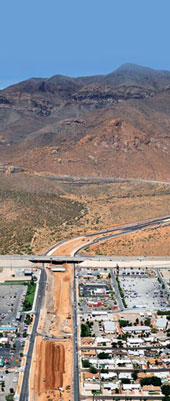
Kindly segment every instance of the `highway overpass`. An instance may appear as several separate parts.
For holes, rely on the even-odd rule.
[[[67,264],[80,263],[85,262],[84,265],[87,264],[87,266],[93,265],[99,266],[103,262],[109,267],[119,264],[119,268],[137,265],[141,267],[150,266],[162,268],[170,268],[170,257],[136,257],[114,256],[86,256],[79,255],[71,257],[67,256],[58,256],[36,255],[0,255],[0,268],[30,268],[36,265],[36,267],[41,267],[43,263],[48,264],[61,265],[67,263]]]

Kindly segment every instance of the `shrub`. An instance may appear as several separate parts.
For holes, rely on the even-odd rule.
[[[156,376],[154,376],[150,377],[142,378],[140,381],[141,386],[147,385],[160,386],[161,386],[161,380],[160,378]]]
[[[108,353],[102,352],[98,354],[98,358],[101,359],[111,359],[111,357]]]
[[[82,323],[81,326],[81,337],[87,337],[91,336],[91,332],[89,326],[86,324]]]
[[[167,396],[169,396],[170,394],[170,385],[163,385],[161,388],[163,394]]]
[[[95,374],[97,373],[97,369],[93,366],[90,366],[90,370],[89,368],[90,373]]]
[[[84,359],[83,361],[82,359],[82,366],[85,368],[89,368],[91,365],[88,359]]]

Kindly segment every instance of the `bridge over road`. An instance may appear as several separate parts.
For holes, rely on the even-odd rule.
[[[82,266],[101,267],[113,267],[118,264],[120,268],[133,266],[136,267],[153,267],[161,269],[168,268],[170,269],[170,257],[122,257],[86,256],[63,256],[29,255],[0,255],[0,268],[32,268],[34,264],[36,267],[41,269],[42,263],[48,264],[61,265],[67,263],[67,264],[82,263]]]
[[[141,268],[144,262],[146,266],[146,262],[153,261],[156,265],[156,267],[167,266],[170,264],[170,257],[147,258],[139,257],[138,258],[116,257],[88,256],[84,255],[76,254],[76,256],[61,256],[57,255],[53,256],[49,253],[53,253],[53,248],[56,248],[56,243],[47,254],[41,255],[0,255],[0,268],[11,267],[19,268],[28,267],[32,267],[32,264],[36,264],[37,267],[41,267],[37,265],[43,263],[59,265],[66,263],[79,263],[88,261],[99,262],[106,262],[119,263],[121,268],[121,262],[125,263],[129,260],[133,261],[137,260],[141,262]],[[163,216],[165,217],[160,217],[130,224],[115,226],[111,228],[85,235],[81,237],[76,237],[81,239],[82,243],[81,247],[78,245],[79,252],[83,249],[91,245],[113,238],[139,231],[147,229],[153,229],[162,226],[166,225],[170,225],[170,216]],[[68,239],[61,241],[61,243],[68,242]],[[74,241],[77,239],[75,238],[70,241]]]

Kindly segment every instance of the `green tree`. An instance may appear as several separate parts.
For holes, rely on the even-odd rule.
[[[82,366],[85,368],[89,368],[91,365],[88,359],[84,359],[83,361],[82,359]]]
[[[87,337],[91,336],[91,334],[90,327],[86,324],[82,323],[81,326],[81,337]]]
[[[133,380],[137,380],[138,376],[138,372],[139,371],[135,370],[132,372],[132,376]]]
[[[90,366],[90,370],[89,368],[90,373],[95,374],[97,373],[97,369],[93,366]]]
[[[111,357],[108,353],[102,352],[98,354],[98,358],[101,359],[111,359]]]
[[[163,394],[167,396],[169,396],[170,394],[170,385],[166,385],[166,384],[162,386],[161,389]]]
[[[129,321],[125,320],[119,320],[119,322],[120,328],[125,327],[129,325]]]
[[[160,386],[161,386],[161,379],[159,377],[155,376],[151,376],[151,377],[142,378],[140,381],[141,386],[147,385]]]
[[[130,379],[126,378],[122,378],[121,380],[122,384],[130,384],[131,380],[130,382]]]
[[[9,394],[5,397],[6,401],[13,401],[14,399],[14,394]]]

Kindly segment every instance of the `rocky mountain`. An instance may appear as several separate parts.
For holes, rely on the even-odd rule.
[[[110,74],[98,76],[73,78],[57,75],[50,78],[32,78],[0,91],[0,164],[14,165],[20,168],[26,168],[63,175],[134,177],[151,179],[170,180],[170,71],[159,71],[131,64],[125,64]]]

